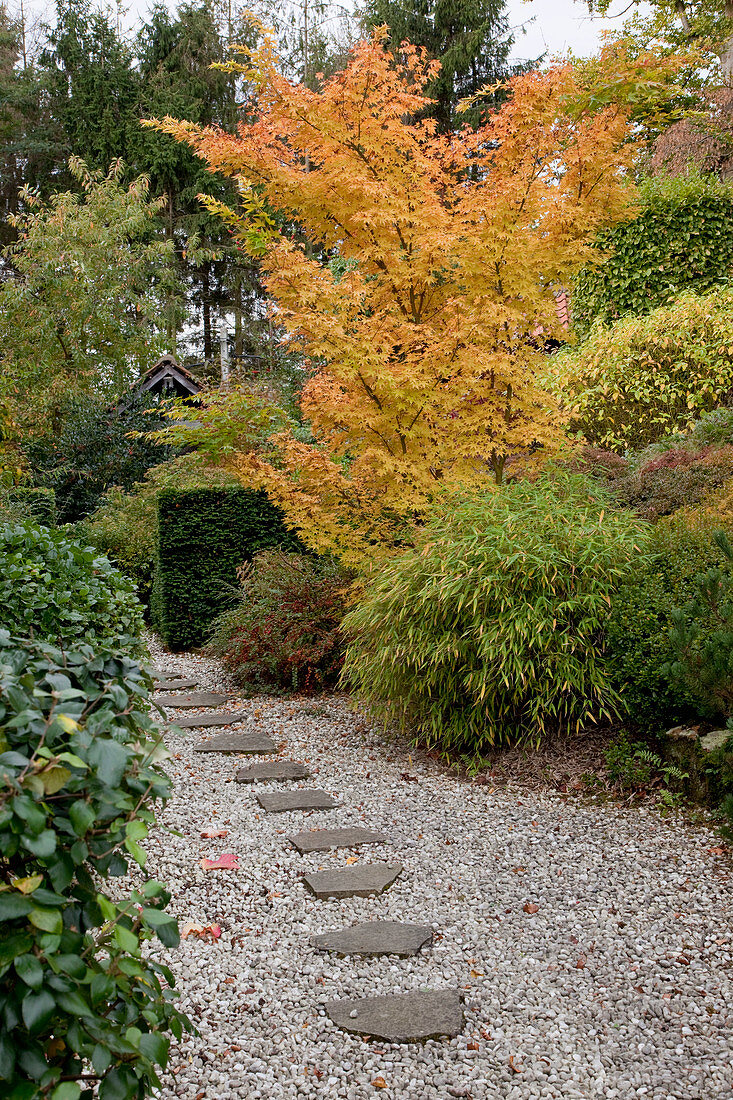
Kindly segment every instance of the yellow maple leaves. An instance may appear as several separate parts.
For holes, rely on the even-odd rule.
[[[513,79],[508,101],[478,129],[437,136],[433,121],[420,118],[425,86],[436,69],[416,48],[403,43],[396,57],[386,51],[379,32],[353,50],[348,66],[316,91],[289,82],[278,72],[271,48],[249,56],[242,67],[257,88],[254,121],[240,125],[237,135],[166,118],[155,126],[192,147],[211,169],[237,178],[245,203],[244,213],[217,209],[243,241],[252,241],[256,229],[274,312],[304,356],[318,367],[302,392],[302,408],[315,442],[305,443],[289,430],[272,436],[269,457],[253,452],[227,456],[227,462],[247,483],[263,486],[312,545],[357,563],[411,540],[411,528],[443,489],[500,482],[508,459],[551,451],[561,436],[561,420],[554,402],[537,382],[544,340],[559,330],[553,293],[587,260],[589,241],[598,226],[628,209],[633,148],[624,105],[606,103],[597,110],[569,64]]]

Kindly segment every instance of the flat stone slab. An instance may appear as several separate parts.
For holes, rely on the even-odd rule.
[[[270,792],[258,795],[257,798],[262,808],[267,812],[283,812],[291,810],[331,809],[336,807],[340,804],[325,791],[318,789],[316,790],[298,790]]]
[[[352,897],[366,897],[383,893],[395,881],[402,871],[402,865],[389,865],[384,863],[357,864],[340,870],[331,870],[312,872],[304,876],[305,885],[320,899],[332,898],[341,899]]]
[[[176,718],[173,723],[182,729],[195,728],[222,727],[240,724],[248,718],[244,713],[230,712],[206,712],[198,715]]]
[[[307,768],[300,763],[289,761],[273,761],[271,762],[261,762],[239,770],[235,776],[235,782],[244,784],[264,780],[297,780],[309,778],[310,774]]]
[[[321,851],[342,847],[356,847],[363,844],[376,843],[388,843],[388,837],[376,831],[357,827],[306,831],[287,838],[302,853]]]
[[[449,989],[371,997],[360,999],[344,999],[326,1004],[326,1011],[331,1021],[344,1030],[366,1036],[376,1037],[392,1043],[417,1042],[444,1037],[455,1037],[463,1028],[464,1021],[460,991]]]
[[[202,742],[194,747],[194,752],[245,753],[277,753],[277,746],[270,738],[263,734],[255,733],[230,733],[217,736],[206,742]]]
[[[227,702],[227,696],[211,692],[195,692],[188,694],[164,696],[158,695],[153,696],[153,702],[159,706],[170,708],[193,708],[219,705]]]
[[[161,666],[151,665],[151,671],[155,679],[172,679],[180,677],[181,673],[175,670],[165,668]]]
[[[177,678],[167,679],[159,679],[155,677],[155,686],[160,691],[185,691],[191,689],[195,689],[198,685],[196,680],[190,679]]]
[[[404,957],[416,954],[422,947],[432,939],[432,930],[429,926],[390,921],[376,921],[363,923],[347,928],[324,933],[311,938],[312,945],[318,950],[332,952],[342,955],[365,955],[369,956],[396,955]]]

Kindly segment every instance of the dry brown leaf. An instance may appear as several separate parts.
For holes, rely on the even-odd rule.
[[[534,903],[526,903],[523,907],[523,911],[528,914],[536,914],[539,910],[539,906]]]
[[[380,1089],[384,1089],[388,1087],[386,1082],[384,1078],[378,1075],[371,1083],[374,1088]]]

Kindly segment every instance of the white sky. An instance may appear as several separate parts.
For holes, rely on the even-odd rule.
[[[622,24],[623,19],[603,19],[589,15],[586,0],[508,0],[507,6],[510,22],[515,31],[514,60],[534,59],[547,52],[549,56],[566,53],[569,49],[578,56],[589,56],[597,50],[602,30],[617,28]],[[151,0],[120,0],[124,25],[133,26],[152,4]],[[25,0],[25,11],[31,17],[43,16],[48,22],[53,22],[54,8],[53,0]],[[629,0],[611,0],[611,14],[622,11],[628,7]],[[20,0],[9,0],[10,11],[20,8]],[[246,7],[246,0],[235,0],[236,6]],[[171,8],[176,7],[176,0],[166,0]],[[108,6],[113,9],[116,5],[115,0],[108,0]]]

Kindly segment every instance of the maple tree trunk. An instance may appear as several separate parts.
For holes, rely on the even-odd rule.
[[[733,81],[733,35],[729,35],[720,54],[720,61],[725,84],[729,86]],[[725,7],[725,15],[727,19],[733,20],[733,2],[726,0]]]

